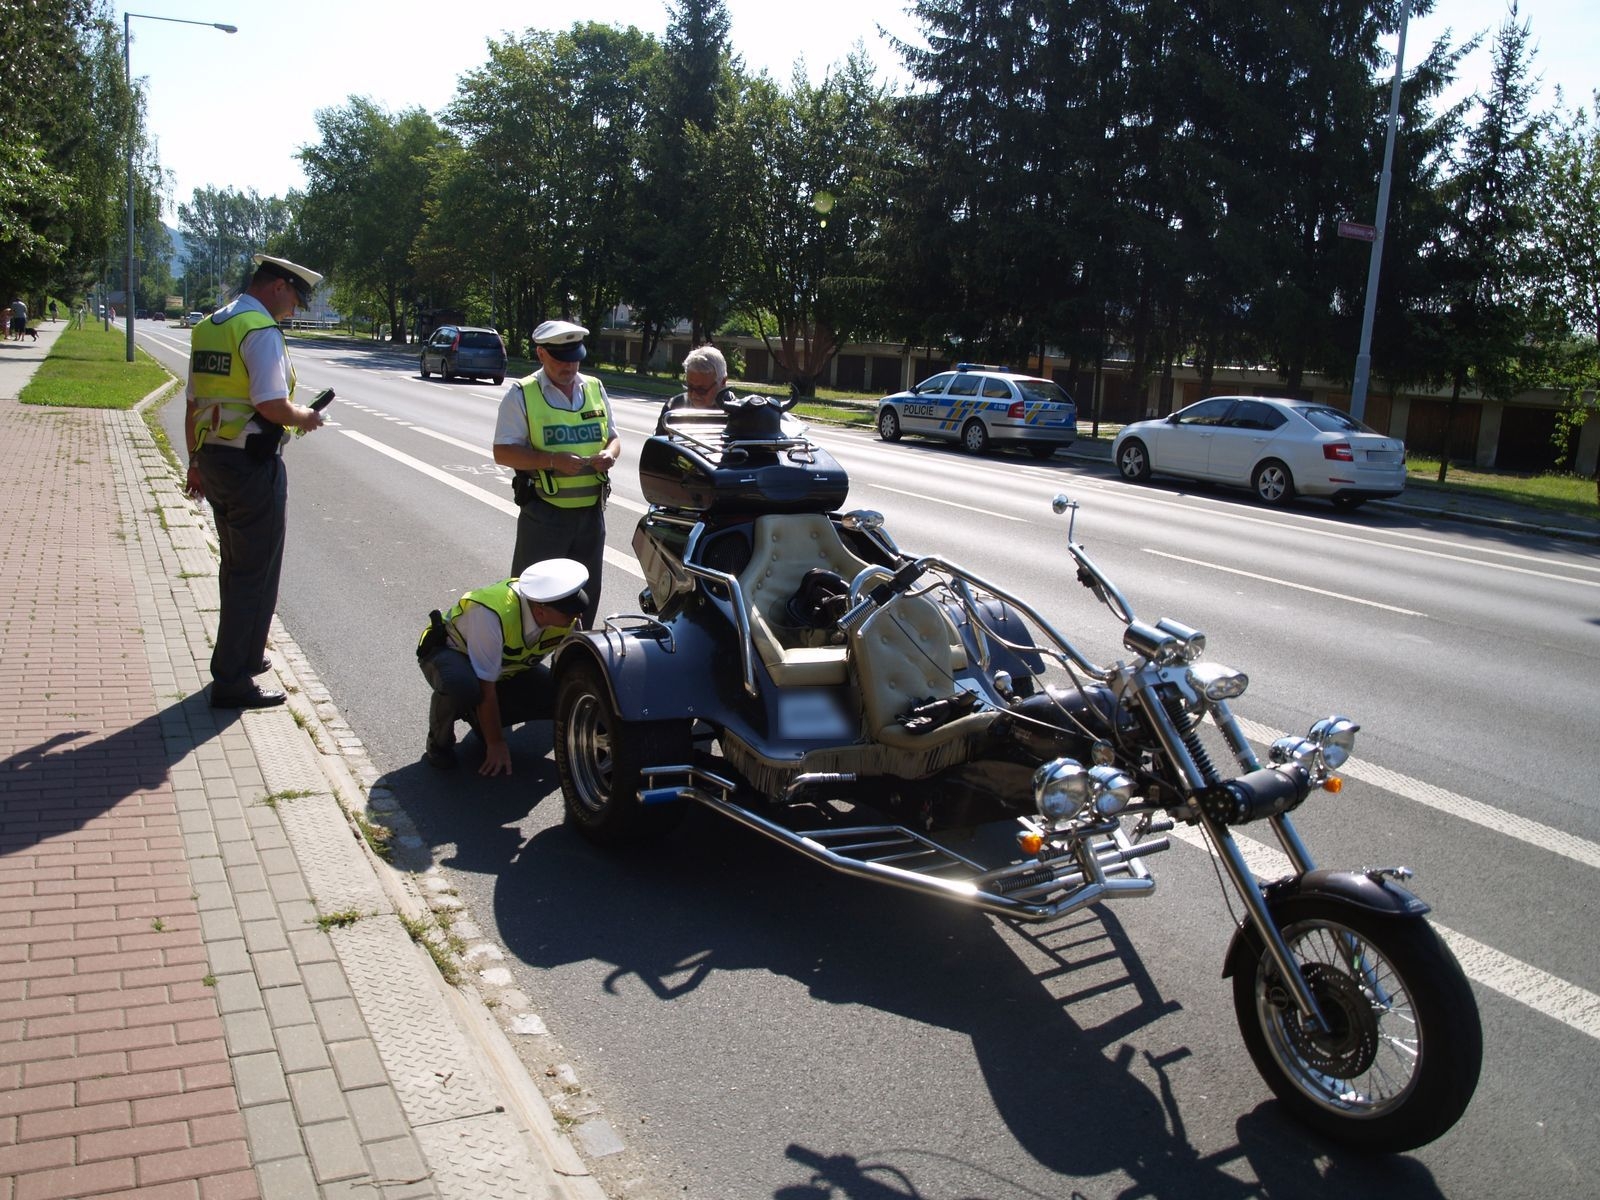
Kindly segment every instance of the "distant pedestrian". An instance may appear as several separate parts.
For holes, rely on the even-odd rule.
[[[295,376],[280,325],[308,303],[321,275],[287,260],[257,254],[257,268],[245,291],[194,328],[186,397],[185,435],[190,457],[187,478],[188,494],[209,500],[216,518],[220,555],[220,609],[212,656],[210,704],[219,708],[261,708],[284,703],[285,693],[261,688],[252,678],[266,671],[265,647],[277,599],[286,530],[287,476],[281,453],[288,427],[310,432],[323,424],[322,412],[295,402]]]
[[[49,319],[52,324],[57,320],[57,304],[56,300],[52,298],[48,303]]]
[[[75,329],[82,329],[85,323],[87,312],[87,305],[85,301],[76,306],[74,313],[74,319],[73,323]]]
[[[513,492],[519,513],[511,572],[516,576],[537,560],[565,557],[577,560],[587,569],[589,605],[584,614],[585,627],[593,627],[598,610],[605,539],[605,508],[610,488],[608,473],[620,457],[621,447],[602,382],[579,374],[579,364],[586,356],[586,328],[566,321],[549,319],[535,329],[532,336],[542,369],[512,385],[501,401],[494,437],[493,461],[514,469]]]

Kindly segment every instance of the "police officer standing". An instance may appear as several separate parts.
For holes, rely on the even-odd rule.
[[[186,487],[191,497],[208,499],[215,515],[220,551],[220,613],[212,657],[210,703],[217,708],[263,708],[284,703],[284,692],[261,688],[252,678],[270,669],[264,653],[278,592],[286,528],[287,476],[280,452],[291,428],[309,432],[323,425],[322,413],[295,402],[295,375],[278,322],[291,318],[297,306],[307,308],[321,275],[287,260],[258,254],[254,273],[244,293],[193,328],[184,431],[190,454]]]
[[[455,766],[455,722],[461,718],[470,721],[485,740],[486,751],[479,775],[511,774],[510,752],[502,728],[532,719],[553,717],[553,681],[550,670],[538,661],[568,634],[590,601],[582,587],[589,577],[583,565],[569,558],[558,558],[534,563],[516,577],[469,591],[445,614],[435,611],[417,646],[418,664],[433,690],[424,759],[432,765],[445,770]]]
[[[543,322],[532,334],[541,369],[510,387],[500,405],[493,450],[495,463],[514,468],[513,493],[520,509],[511,573],[517,575],[536,560],[563,557],[575,559],[587,569],[589,603],[583,615],[585,627],[592,627],[598,612],[605,534],[604,510],[609,488],[607,473],[620,457],[621,445],[610,412],[608,399],[600,380],[580,375],[578,365],[586,356],[586,328],[560,319]]]

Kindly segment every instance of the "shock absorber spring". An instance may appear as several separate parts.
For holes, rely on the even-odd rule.
[[[1180,734],[1183,744],[1200,773],[1204,784],[1211,785],[1220,781],[1221,777],[1217,771],[1197,731],[1200,722],[1197,717],[1186,711],[1177,697],[1169,694],[1163,696],[1162,702],[1173,724]]]

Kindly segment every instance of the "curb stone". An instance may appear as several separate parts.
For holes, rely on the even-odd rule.
[[[452,988],[435,964],[423,963],[421,971],[489,1074],[498,1105],[527,1146],[528,1157],[546,1166],[555,1200],[606,1200],[605,1193],[555,1114],[558,1107],[567,1112],[575,1096],[583,1096],[586,1111],[598,1108],[567,1068],[564,1077],[554,1067],[547,1072],[551,1096],[537,1087],[502,1026],[518,1029],[518,1041],[536,1043],[540,1056],[556,1062],[562,1051],[523,993],[511,986],[509,972],[485,979],[478,966],[450,948],[447,932],[476,948],[480,957],[503,958],[503,950],[484,939],[469,917],[455,917],[447,931],[439,919],[465,911],[434,866],[429,865],[423,844],[297,643],[274,615],[269,640],[272,663],[289,697],[284,712],[302,729],[311,757],[352,836],[354,852],[369,865],[386,905],[403,922],[432,927],[439,935],[432,953],[462,973],[462,981]],[[168,485],[147,474],[145,482],[163,513],[160,523],[180,554],[202,551],[210,560],[211,576],[188,578],[211,635],[215,626],[216,533],[209,506],[189,499],[169,461],[161,458]],[[160,457],[143,417],[147,407],[166,400],[178,386],[175,380],[152,391],[133,409],[128,428],[150,443],[150,456]],[[362,822],[388,830],[396,861],[384,862],[361,831]],[[480,1145],[439,1147],[445,1156],[467,1148],[482,1165],[507,1133],[503,1130]],[[596,1156],[621,1151],[621,1140],[591,1132],[585,1143]],[[204,545],[190,548],[181,545],[180,528],[199,531]],[[187,516],[185,524],[167,527],[166,512]],[[471,1195],[470,1180],[461,1179],[458,1195]],[[428,1150],[428,1125],[416,1131]],[[279,802],[288,817],[296,800]]]

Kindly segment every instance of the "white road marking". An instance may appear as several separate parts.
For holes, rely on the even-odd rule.
[[[1558,977],[1430,920],[1430,924],[1455,954],[1469,979],[1593,1038],[1600,1039],[1600,995]],[[1233,835],[1252,873],[1261,879],[1272,879],[1292,873],[1288,858],[1277,848],[1244,836],[1235,831]],[[1213,855],[1216,851],[1197,827],[1179,824],[1168,835]]]
[[[909,497],[940,504],[1005,520],[1022,523],[1028,523],[1026,519],[963,504],[936,497],[874,483],[867,486]]]
[[[518,513],[517,505],[508,497],[498,495],[461,479],[441,469],[417,459],[357,431],[341,428],[339,432],[401,464],[487,505],[515,519]],[[643,578],[643,571],[633,558],[607,546],[604,552],[606,562],[638,578]]]
[[[1144,546],[1143,551],[1155,556],[1240,576],[1275,585],[1290,588],[1362,605],[1374,607],[1406,616],[1425,617],[1426,614],[1403,608],[1310,586],[1291,582],[1278,578],[1160,551]]]
[[[1589,867],[1600,869],[1600,845],[1555,828],[1493,807],[1363,760],[1352,758],[1340,770],[1340,774],[1369,783],[1393,794],[1497,833],[1563,856]],[[1266,746],[1287,734],[1246,718],[1238,718],[1241,728],[1251,741]]]

